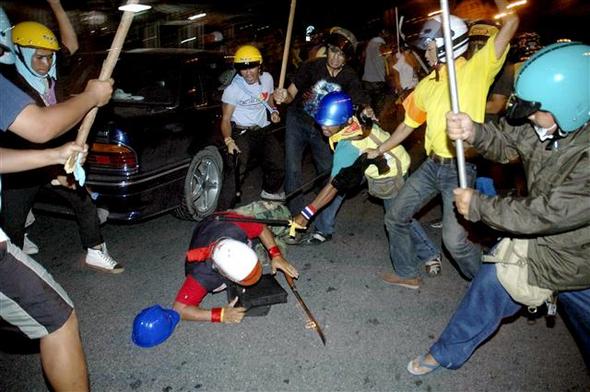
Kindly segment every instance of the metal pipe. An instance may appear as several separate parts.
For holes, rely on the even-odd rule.
[[[451,104],[453,113],[458,113],[460,111],[456,76],[453,52],[452,35],[450,27],[450,20],[448,4],[448,0],[440,0],[441,7],[445,49],[449,87],[451,98]],[[462,140],[456,140],[455,145],[459,179],[459,186],[462,188],[467,188],[463,142]]]

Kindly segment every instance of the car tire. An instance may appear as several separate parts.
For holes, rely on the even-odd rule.
[[[194,155],[188,170],[185,179],[183,195],[181,199],[181,205],[174,210],[174,215],[180,219],[193,220],[199,221],[210,215],[216,210],[219,197],[222,189],[223,173],[223,160],[218,150],[215,146],[208,146]]]

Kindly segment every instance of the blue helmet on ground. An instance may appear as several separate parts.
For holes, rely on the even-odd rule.
[[[346,124],[353,115],[353,110],[352,99],[346,93],[339,91],[334,91],[325,95],[320,102],[315,117],[315,121],[322,126],[336,126]]]
[[[577,42],[552,44],[538,51],[523,64],[514,85],[515,97],[509,105],[507,117],[516,119],[527,117],[534,112],[539,110],[551,113],[562,132],[569,133],[575,131],[590,120],[590,46]]]
[[[143,348],[147,348],[155,346],[165,341],[173,332],[180,319],[179,315],[175,310],[162,308],[160,305],[155,305],[141,311],[135,318],[133,325],[132,340],[135,344]]]

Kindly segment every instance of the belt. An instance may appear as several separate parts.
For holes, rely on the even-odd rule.
[[[249,130],[254,130],[261,129],[261,127],[257,125],[247,126],[241,126],[237,125],[236,124],[235,129],[248,131]]]
[[[456,160],[456,158],[441,157],[433,152],[429,153],[429,158],[433,160],[435,162],[442,165],[448,165],[455,164]]]
[[[241,135],[249,131],[253,131],[256,130],[261,129],[261,127],[257,125],[249,126],[244,126],[234,125],[232,129],[240,135]]]

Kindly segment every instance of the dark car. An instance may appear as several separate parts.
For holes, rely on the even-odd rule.
[[[109,220],[132,221],[143,219],[172,210],[178,217],[199,220],[215,211],[222,184],[223,162],[217,146],[223,146],[219,129],[222,74],[230,71],[221,53],[186,49],[136,49],[122,53],[114,71],[115,90],[110,104],[100,109],[88,140],[90,151],[85,166],[87,177],[86,184],[99,206],[109,210]],[[81,57],[77,67],[81,83],[97,74],[105,54],[86,54]]]

